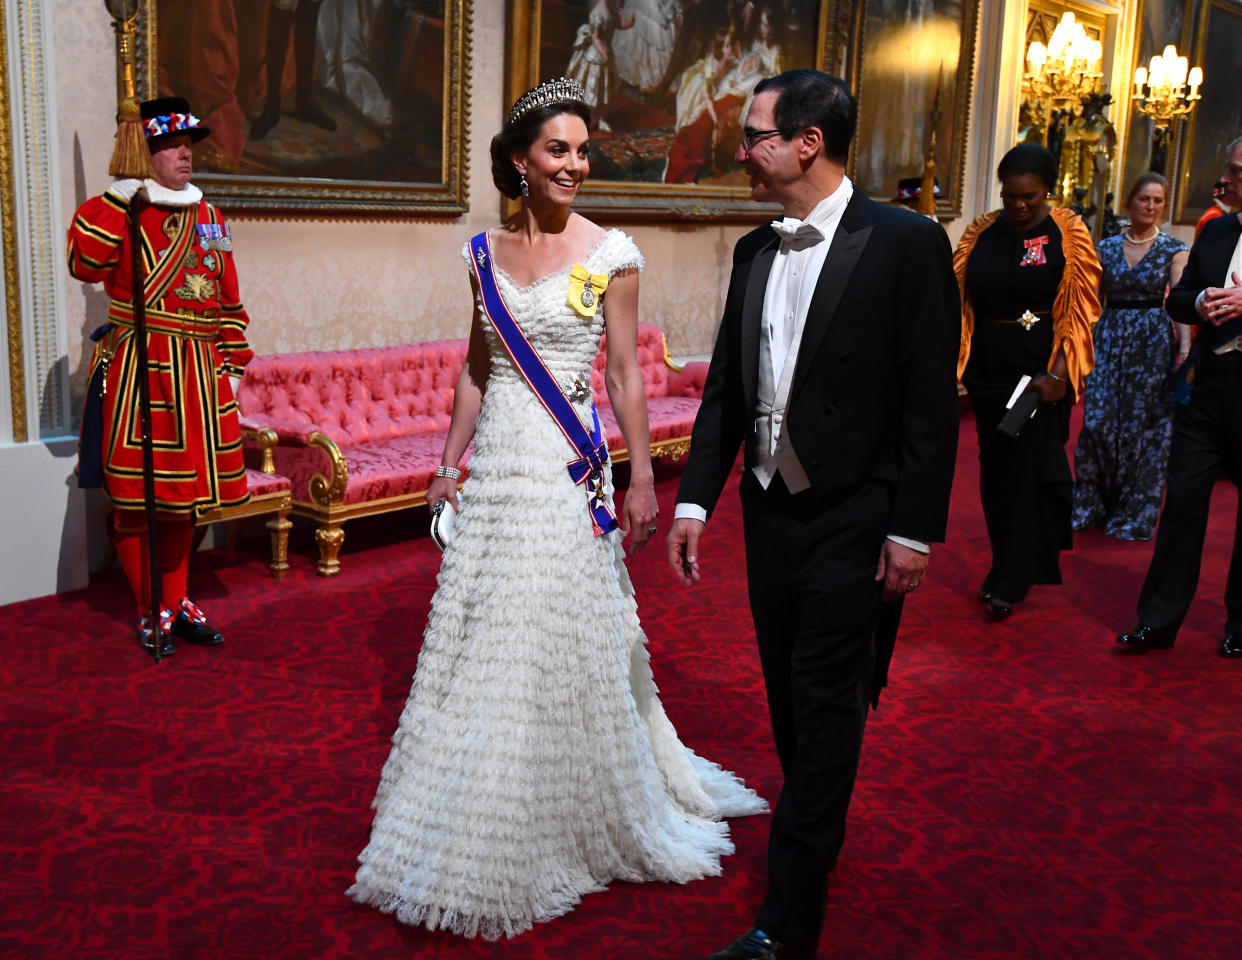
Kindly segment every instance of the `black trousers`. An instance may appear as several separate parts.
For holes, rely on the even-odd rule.
[[[1006,410],[1007,396],[970,393],[980,449],[980,496],[992,553],[991,566],[982,587],[1000,599],[1013,603],[1023,600],[1033,584],[1061,584],[1059,552],[1072,547],[1071,523],[1072,479],[1065,451],[1069,428],[1070,405],[1066,401],[1041,407],[1015,439],[995,429]]]
[[[1213,485],[1223,473],[1242,491],[1242,353],[1234,352],[1218,356],[1207,354],[1197,370],[1190,401],[1175,410],[1165,500],[1158,525],[1154,552],[1138,603],[1139,622],[1176,631],[1184,620],[1197,588]],[[1240,495],[1232,556],[1225,593],[1226,631],[1242,630],[1242,499]]]
[[[754,925],[787,943],[811,945],[818,941],[826,900],[828,874],[843,843],[847,810],[855,781],[875,664],[875,630],[882,586],[873,579],[891,513],[890,493],[880,484],[865,485],[848,496],[825,502],[809,491],[792,496],[778,476],[765,492],[748,471],[741,484],[750,601],[764,675],[772,727],[784,780],[775,808],[769,839],[769,885]]]

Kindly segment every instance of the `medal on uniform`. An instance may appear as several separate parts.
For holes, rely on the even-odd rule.
[[[205,224],[197,224],[197,230],[201,247],[206,251],[213,250],[226,252],[231,251],[231,231],[227,225],[209,223]]]
[[[568,304],[580,317],[593,318],[596,314],[599,302],[609,283],[609,276],[591,274],[582,264],[575,264],[571,270],[569,286]]]

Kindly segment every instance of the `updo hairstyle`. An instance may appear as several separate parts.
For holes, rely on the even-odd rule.
[[[559,115],[568,113],[579,117],[589,129],[591,118],[590,108],[586,103],[574,100],[563,100],[530,109],[512,122],[506,122],[497,135],[492,138],[490,149],[494,184],[501,193],[511,199],[517,199],[521,194],[520,184],[521,176],[514,166],[512,160],[512,154],[527,152],[535,142],[543,125],[549,120]]]

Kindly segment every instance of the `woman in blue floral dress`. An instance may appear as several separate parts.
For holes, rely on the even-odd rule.
[[[1076,448],[1073,524],[1076,531],[1099,525],[1110,536],[1130,540],[1150,540],[1157,522],[1165,484],[1171,428],[1172,398],[1168,386],[1169,371],[1184,360],[1190,344],[1190,328],[1172,323],[1163,306],[1167,287],[1177,282],[1188,256],[1185,244],[1160,230],[1168,196],[1168,182],[1158,173],[1145,173],[1138,178],[1126,198],[1130,227],[1120,235],[1102,239],[1096,247],[1104,272],[1102,287],[1108,301],[1094,333],[1096,364],[1086,382],[1084,420]]]

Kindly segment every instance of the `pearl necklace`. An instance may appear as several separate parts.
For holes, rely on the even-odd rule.
[[[1148,237],[1140,240],[1134,237],[1128,229],[1123,234],[1123,238],[1130,243],[1137,245],[1144,245],[1153,241],[1159,235],[1160,231],[1158,226],[1153,233]]]

